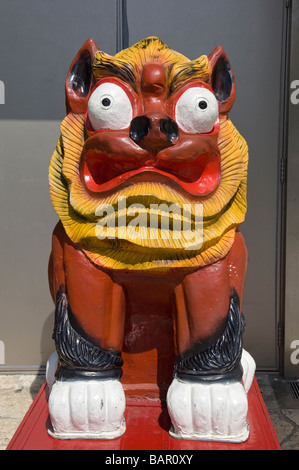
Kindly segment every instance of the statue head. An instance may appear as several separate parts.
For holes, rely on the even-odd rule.
[[[224,257],[231,248],[237,227],[244,221],[246,209],[247,145],[227,116],[235,100],[236,89],[235,78],[227,56],[222,47],[217,47],[209,56],[203,55],[193,61],[174,51],[156,37],[149,37],[113,56],[101,52],[93,40],[87,40],[72,62],[66,78],[66,103],[67,115],[61,125],[61,134],[52,158],[50,168],[50,191],[53,204],[69,238],[80,247],[93,263],[109,269],[160,270],[201,267]]]

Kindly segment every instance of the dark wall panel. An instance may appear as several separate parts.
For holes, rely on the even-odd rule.
[[[215,0],[208,2],[204,0],[152,0],[148,2],[136,0],[128,0],[129,45],[133,44],[145,37],[153,35],[157,36],[172,48],[192,59],[211,52],[217,45],[221,45],[227,53],[236,77],[237,89],[236,101],[230,117],[249,145],[248,209],[246,221],[242,227],[249,253],[249,261],[244,300],[244,312],[247,323],[247,330],[245,336],[245,346],[252,354],[261,368],[274,368],[278,365],[276,344],[277,310],[276,301],[277,249],[278,235],[277,231],[278,209],[278,164],[280,156],[280,118],[281,82],[285,2],[268,0]]]

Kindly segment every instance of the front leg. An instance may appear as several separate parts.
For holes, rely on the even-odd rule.
[[[47,379],[50,390],[49,401],[49,410],[51,425],[49,432],[52,436],[61,439],[113,439],[123,434],[125,430],[124,412],[125,408],[125,396],[120,380],[123,362],[120,353],[122,341],[123,295],[121,287],[115,285],[109,277],[91,265],[82,252],[60,236],[64,234],[55,232],[53,238],[53,246],[49,278],[55,280],[52,289],[56,294],[55,322],[53,336],[57,353],[50,358],[47,369]],[[114,320],[118,326],[113,329]],[[57,280],[62,282],[58,288]],[[63,261],[63,267],[59,264]]]
[[[177,345],[178,352],[175,370],[175,377],[168,391],[167,404],[172,423],[171,435],[178,438],[240,442],[246,440],[248,436],[247,409],[247,392],[253,377],[254,369],[247,353],[243,353],[242,338],[244,322],[240,307],[240,299],[246,267],[236,265],[237,260],[244,264],[242,245],[238,240],[237,250],[242,250],[238,253],[233,252],[233,258],[228,257],[214,264],[187,276],[175,292],[177,309],[176,317]],[[246,390],[243,381],[243,373],[246,372]],[[236,278],[239,284],[234,285]],[[243,371],[243,364],[247,369]]]
[[[78,438],[83,439],[111,439],[121,436],[125,431],[124,413],[125,409],[125,395],[120,381],[122,361],[120,354],[104,349],[79,333],[72,326],[69,319],[69,306],[67,296],[62,286],[57,295],[55,327],[53,336],[55,341],[58,359],[54,383],[52,383],[49,399],[49,410],[52,428],[48,431],[53,437],[64,439]],[[53,376],[54,365],[49,365],[48,370],[48,376]],[[53,382],[50,377],[47,382]]]

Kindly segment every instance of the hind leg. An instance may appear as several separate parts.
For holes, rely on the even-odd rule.
[[[235,239],[235,242],[227,258],[229,279],[230,284],[232,289],[236,291],[240,300],[240,310],[242,311],[243,288],[247,265],[247,250],[244,239],[241,233],[237,231]],[[255,362],[249,353],[243,349],[241,360],[241,365],[243,373],[242,382],[247,393],[250,388],[254,377],[256,367]]]

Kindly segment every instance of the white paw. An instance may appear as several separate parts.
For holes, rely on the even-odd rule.
[[[49,389],[50,391],[55,381],[55,375],[58,365],[59,360],[58,359],[58,355],[55,351],[49,358],[47,362],[46,369],[46,381]]]
[[[125,396],[121,383],[117,380],[107,380],[85,379],[81,380],[74,379],[70,380],[57,381],[53,384],[49,398],[49,408],[50,418],[53,430],[48,432],[54,437],[62,439],[70,439],[74,438],[89,439],[113,439],[122,435],[125,431],[124,410],[125,412]]]
[[[174,437],[193,440],[207,440],[237,442],[242,442],[246,440],[249,432],[247,420],[248,405],[246,392],[242,384],[238,382],[208,383],[195,383],[185,382],[174,379],[168,391],[167,398],[167,405],[173,428],[170,434]]]
[[[241,360],[241,365],[243,369],[243,375],[242,379],[244,387],[246,392],[248,392],[252,384],[253,379],[255,374],[256,366],[255,362],[251,355],[244,349],[243,350]]]

